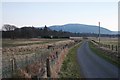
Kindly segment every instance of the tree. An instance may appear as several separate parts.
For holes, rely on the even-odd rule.
[[[17,27],[13,25],[5,24],[2,26],[2,30],[6,32],[3,32],[8,34],[6,36],[12,39],[16,38],[15,37],[15,35],[14,31]],[[5,35],[4,33],[3,35]]]
[[[4,24],[2,28],[2,30],[8,31],[12,31],[16,29],[17,27],[13,25],[5,24]]]
[[[48,30],[47,26],[45,24],[44,30]]]

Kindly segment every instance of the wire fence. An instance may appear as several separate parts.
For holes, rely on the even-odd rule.
[[[105,43],[107,44],[96,42],[98,41],[93,40],[92,41],[98,45],[100,45],[100,47],[103,47],[116,52],[120,49],[117,48],[120,48],[120,46],[118,45],[109,44]]]
[[[107,44],[100,43],[94,40],[92,40],[92,43],[98,47],[96,48],[98,48],[105,52],[107,56],[108,54],[109,58],[110,56],[112,60],[113,59],[119,62],[120,61],[119,56],[120,58],[119,54],[119,50],[120,46],[119,45]]]
[[[12,52],[6,51],[5,54],[3,50],[3,52],[4,54],[2,58],[2,78],[10,78],[15,77],[19,78],[17,77],[23,78],[28,77],[26,78],[31,77],[36,77],[36,76],[40,78],[41,77],[43,77],[48,74],[49,68],[46,67],[50,66],[53,67],[60,54],[64,49],[69,48],[79,42],[80,41],[76,42],[72,41],[66,41],[68,42],[64,43],[57,45],[59,44],[54,44],[54,46],[52,45],[48,45],[48,47],[43,49],[37,48],[37,50],[33,50],[33,51],[27,49],[25,50],[19,51],[19,52],[17,51],[12,53],[12,56],[11,53]],[[50,62],[48,63],[47,64],[47,60],[48,58]],[[30,76],[22,75],[24,74],[28,74]]]
[[[37,52],[23,55],[15,55],[13,54],[12,56],[8,56],[4,57],[6,56],[2,57],[4,58],[2,61],[3,65],[2,63],[3,68],[2,66],[2,72],[3,78],[8,78],[14,76],[12,74],[14,69],[15,71],[16,67],[18,69],[23,69],[29,65],[30,65],[38,61],[42,63],[44,60],[45,62],[45,60],[50,52],[52,51],[48,49],[42,49]]]

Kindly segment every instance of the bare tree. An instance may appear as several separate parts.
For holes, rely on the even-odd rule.
[[[5,24],[4,24],[2,28],[2,30],[8,31],[12,31],[16,29],[17,27],[13,25]]]

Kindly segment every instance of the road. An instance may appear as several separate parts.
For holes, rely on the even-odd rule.
[[[90,50],[89,46],[88,41],[84,41],[78,49],[77,52],[77,58],[78,62],[80,65],[81,72],[82,72],[85,78],[118,78],[118,68],[105,60],[94,53]]]

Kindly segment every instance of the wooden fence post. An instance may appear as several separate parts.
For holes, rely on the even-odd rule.
[[[47,58],[46,63],[47,75],[47,77],[51,77],[50,65],[49,58]]]
[[[116,44],[116,52],[118,50],[118,46]]]
[[[110,46],[109,44],[109,48],[110,50]]]
[[[113,44],[112,46],[112,51],[113,49]]]
[[[15,72],[17,68],[16,61],[16,60],[13,56],[13,59],[11,59],[12,69],[12,77],[15,77]]]
[[[12,78],[14,75],[14,61],[15,60],[11,59],[12,69]]]
[[[58,59],[58,52],[56,50],[56,56]]]
[[[26,71],[28,74],[28,56],[26,56]]]

